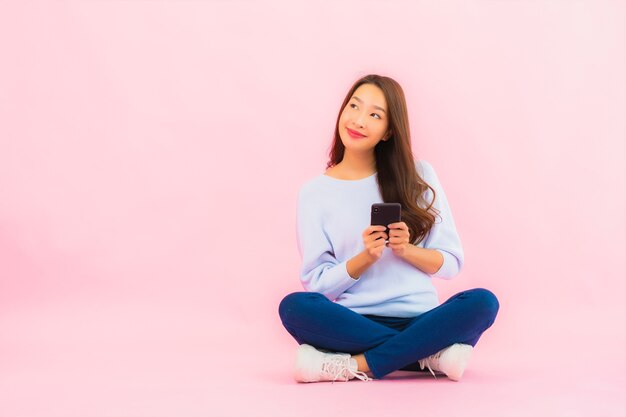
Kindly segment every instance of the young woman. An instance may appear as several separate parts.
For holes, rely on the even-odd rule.
[[[389,77],[369,75],[357,80],[346,96],[337,119],[332,148],[326,172],[306,182],[299,191],[297,210],[297,233],[299,249],[302,258],[301,281],[306,291],[288,294],[279,305],[279,314],[284,326],[300,345],[297,353],[295,379],[300,382],[364,380],[379,379],[396,370],[429,370],[434,375],[437,371],[456,381],[461,378],[472,351],[483,332],[493,324],[500,305],[493,293],[485,289],[473,289],[456,294],[440,305],[432,277],[450,279],[460,271],[464,260],[463,250],[446,197],[433,167],[425,161],[415,161],[412,156],[407,108],[403,91],[398,83]],[[385,234],[386,226],[369,226],[371,204],[382,202],[401,203],[402,221],[388,225],[390,235]]]

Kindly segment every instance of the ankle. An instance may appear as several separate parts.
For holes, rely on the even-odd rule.
[[[365,358],[364,354],[359,354],[357,355],[353,355],[352,358],[356,361],[357,365],[357,370],[361,372],[370,372],[370,369]]]

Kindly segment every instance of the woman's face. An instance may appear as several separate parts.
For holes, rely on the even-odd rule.
[[[378,87],[372,84],[361,84],[356,90],[341,113],[338,129],[341,140],[346,148],[358,150],[366,150],[373,149],[380,140],[388,140],[387,130],[388,126],[387,104],[382,90]]]

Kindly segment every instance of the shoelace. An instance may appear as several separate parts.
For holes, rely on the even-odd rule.
[[[423,370],[427,367],[436,380],[437,378],[431,367],[431,365],[436,368],[438,368],[438,364],[439,358],[442,352],[443,351],[440,351],[428,357],[418,361],[422,371]]]
[[[326,359],[322,366],[322,372],[332,379],[333,384],[338,378],[342,377],[345,381],[349,379],[349,374],[363,381],[370,381],[371,379],[364,372],[351,370],[349,365],[351,356],[333,355]]]

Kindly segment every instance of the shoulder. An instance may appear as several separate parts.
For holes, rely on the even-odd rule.
[[[300,200],[313,198],[321,192],[323,187],[323,179],[321,174],[317,176],[309,179],[302,183],[298,191],[298,197]]]
[[[427,178],[431,178],[435,176],[436,175],[433,166],[428,162],[424,160],[415,160],[415,166],[417,171],[421,178],[427,181]]]

